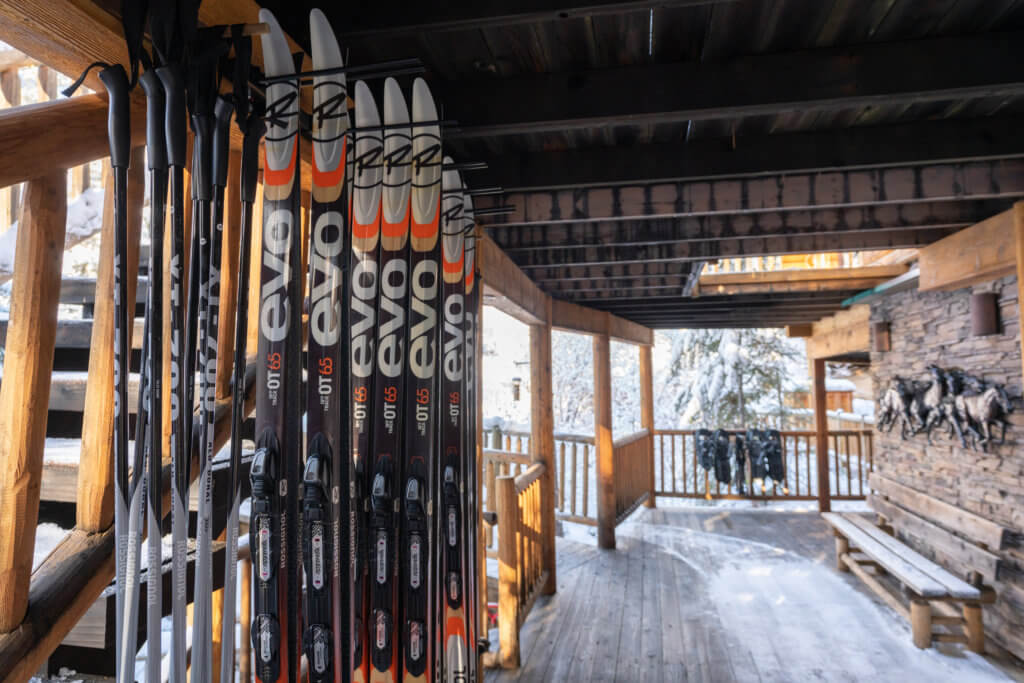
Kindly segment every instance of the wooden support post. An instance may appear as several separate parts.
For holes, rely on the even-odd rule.
[[[0,633],[9,632],[20,624],[26,613],[38,514],[49,395],[55,343],[63,250],[66,225],[66,172],[57,171],[28,183],[17,237],[9,322],[4,359],[4,380],[0,388]]]
[[[640,385],[641,413],[641,428],[646,429],[648,433],[648,457],[650,464],[648,486],[648,497],[644,504],[652,509],[656,504],[655,498],[654,435],[654,411],[653,388],[652,347],[648,345],[638,345]]]
[[[910,617],[912,632],[913,642],[915,646],[921,649],[926,649],[931,646],[932,638],[932,620],[931,607],[928,601],[917,598],[912,598],[910,602]]]
[[[250,634],[251,612],[251,590],[252,568],[251,558],[247,557],[241,560],[239,569],[240,595],[239,624],[241,628],[240,638],[238,642],[238,673],[241,681],[252,681],[251,664],[251,647]]]
[[[518,501],[514,478],[509,475],[496,479],[496,500],[499,535],[498,566],[498,597],[499,663],[502,668],[518,668],[520,663],[519,636],[519,603],[517,577],[518,571],[517,545],[519,520]]]
[[[1013,208],[1016,257],[1018,300],[1018,315],[1020,321],[1024,321],[1024,301],[1021,297],[1024,293],[1024,201],[1018,201]],[[1024,367],[1024,334],[1019,334],[1022,353],[1022,367]],[[1020,329],[1024,329],[1023,324]]]
[[[546,300],[548,324],[530,326],[531,414],[531,431],[530,442],[532,461],[545,464],[545,472],[540,481],[542,570],[548,572],[548,578],[541,590],[542,594],[552,594],[556,591],[555,568],[555,530],[554,475],[555,471],[554,450],[554,436],[551,329],[550,320],[551,302]]]
[[[105,194],[93,326],[90,346],[89,369],[84,408],[76,510],[76,527],[88,533],[99,532],[113,523],[113,345],[114,330],[113,281],[113,179],[108,167],[105,173]],[[136,295],[142,208],[145,183],[145,147],[139,147],[134,150],[129,171],[127,210],[129,239],[125,268],[129,302],[136,301]],[[169,424],[169,401],[165,397],[165,425]],[[133,326],[129,326],[129,349]],[[170,388],[169,378],[163,385]],[[165,344],[165,349],[169,355],[169,344]]]
[[[475,394],[475,413],[476,447],[474,456],[476,464],[476,479],[477,523],[478,535],[476,542],[478,577],[478,632],[485,635],[488,631],[488,609],[486,548],[489,547],[490,526],[484,524],[483,518],[484,506],[484,478],[485,474],[483,466],[483,423],[484,423],[482,390],[483,378],[483,296],[478,296],[477,300],[474,360],[476,366],[474,371],[477,382]],[[482,279],[476,277],[477,286],[482,288]],[[494,490],[488,487],[489,492]]]
[[[260,171],[253,211],[250,262],[250,287],[255,287],[260,282],[263,250],[262,239],[263,230],[262,211],[264,185],[262,179],[262,171]],[[250,295],[249,302],[247,340],[247,348],[252,353],[256,352],[258,345],[259,323],[259,308],[260,298],[258,293],[254,296]]]
[[[966,631],[968,649],[979,654],[984,654],[985,650],[985,640],[981,605],[968,603],[963,605],[963,609],[964,627]]]
[[[849,553],[849,543],[847,538],[836,532],[835,535],[836,560],[837,570],[841,572],[849,572],[849,569],[843,559],[843,557]]]
[[[594,400],[595,440],[597,460],[598,494],[597,498],[598,536],[598,546],[607,549],[614,549],[616,545],[615,533],[616,513],[616,505],[614,473],[614,450],[612,432],[611,374],[610,365],[610,341],[608,332],[593,335]],[[606,323],[609,314],[604,313]]]
[[[225,194],[225,213],[223,217],[221,275],[219,303],[218,357],[216,396],[220,398],[230,396],[234,345],[234,332],[236,313],[239,256],[238,247],[241,217],[240,186],[241,152],[231,151],[229,156],[228,179]],[[256,351],[254,347],[246,351]]]
[[[814,420],[815,428],[817,466],[818,504],[820,512],[826,512],[831,510],[830,482],[829,473],[828,430],[825,377],[825,359],[815,357],[812,361],[813,377]]]

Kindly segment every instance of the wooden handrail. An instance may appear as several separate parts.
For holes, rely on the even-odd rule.
[[[640,429],[642,430],[629,435],[621,437],[613,442],[613,446],[616,448],[620,448],[645,438],[649,436],[650,434],[647,429]]]
[[[545,556],[542,545],[542,530],[543,518],[541,484],[548,468],[542,463],[536,461],[524,473],[516,477],[506,476],[498,477],[495,483],[499,535],[498,548],[498,607],[499,653],[484,660],[486,665],[507,668],[518,668],[520,661],[519,630],[546,582],[551,568],[545,565]]]

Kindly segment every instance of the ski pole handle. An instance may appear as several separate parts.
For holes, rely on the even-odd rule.
[[[230,129],[231,118],[234,111],[234,106],[230,100],[220,95],[217,99],[215,107],[215,122],[213,138],[213,181],[216,186],[223,188],[227,183],[229,155]]]
[[[180,65],[172,64],[156,69],[156,73],[163,85],[165,96],[165,123],[166,151],[169,165],[184,168],[187,162],[186,98],[185,87]]]
[[[265,131],[265,123],[262,117],[254,115],[249,117],[243,140],[241,167],[241,200],[251,204],[255,202],[259,168],[259,145]]]
[[[147,97],[147,138],[146,136],[148,168],[152,170],[165,170],[168,164],[166,144],[165,143],[164,120],[166,113],[166,100],[163,86],[156,72],[148,69],[140,77],[140,84]]]
[[[129,80],[124,68],[119,63],[106,67],[99,73],[99,77],[108,92],[108,132],[111,162],[112,167],[128,169],[130,160],[130,122],[129,99]]]
[[[192,168],[194,198],[204,201],[212,201],[213,123],[213,117],[205,114],[193,114],[191,118],[194,135],[194,142]]]

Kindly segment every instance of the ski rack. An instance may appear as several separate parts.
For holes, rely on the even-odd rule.
[[[470,171],[486,170],[490,166],[485,162],[457,162],[449,164],[443,164],[442,166],[443,170]]]
[[[271,77],[266,76],[253,82],[262,88],[274,83],[298,81],[298,87],[308,87],[313,85],[314,78],[324,76],[344,74],[362,80],[377,80],[395,76],[421,74],[427,71],[419,58],[407,58],[354,66],[347,66],[305,71]]]
[[[474,217],[487,216],[508,215],[513,213],[518,209],[513,205],[498,205],[498,206],[474,209]]]
[[[398,129],[403,129],[416,128],[436,125],[442,128],[450,130],[457,130],[458,126],[458,121],[447,119],[437,119],[437,120],[392,124],[383,124],[376,126],[367,126],[361,127],[351,126],[345,130],[345,134],[348,135],[361,132],[384,131]]]

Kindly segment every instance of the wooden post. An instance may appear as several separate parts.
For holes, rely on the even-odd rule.
[[[912,598],[910,602],[910,608],[912,635],[914,645],[922,650],[931,647],[932,635],[932,620],[931,607],[928,601],[917,598]]]
[[[66,172],[59,170],[28,183],[17,236],[9,323],[4,360],[4,380],[0,388],[0,633],[9,632],[20,624],[26,613],[38,514],[48,406],[55,340],[66,223]]]
[[[519,668],[520,656],[518,637],[519,605],[518,601],[517,568],[518,563],[517,548],[518,526],[519,522],[518,501],[514,478],[509,475],[496,479],[496,495],[499,537],[498,562],[498,591],[499,663],[502,668]]]
[[[105,195],[93,325],[91,336],[88,377],[83,415],[82,440],[78,480],[76,515],[76,527],[90,533],[101,531],[113,523],[113,337],[114,333],[113,278],[113,179],[109,169],[105,174]],[[134,150],[129,171],[127,211],[129,240],[125,268],[129,302],[136,302],[136,295],[142,208],[145,183],[145,147],[139,147]],[[130,349],[132,328],[130,324],[128,344]],[[165,398],[165,405],[169,411],[170,401]],[[169,344],[165,344],[165,350],[169,353]],[[163,386],[170,387],[169,379]]]
[[[483,464],[483,393],[482,389],[483,377],[482,373],[483,363],[483,296],[478,296],[477,301],[474,361],[476,366],[474,371],[477,382],[475,394],[475,413],[476,447],[475,451],[476,473],[476,489],[475,493],[478,535],[475,548],[477,556],[478,579],[478,632],[485,635],[488,630],[488,610],[486,548],[488,547],[492,529],[483,520],[484,503],[483,496],[485,474]],[[475,285],[482,288],[482,280],[477,276]]]
[[[240,186],[241,152],[231,151],[229,158],[228,179],[225,191],[225,209],[222,232],[222,243],[221,279],[219,301],[218,357],[216,396],[222,398],[230,396],[233,361],[234,339],[238,281],[239,256],[238,247],[241,217]]]
[[[849,569],[843,559],[844,555],[849,554],[849,543],[847,538],[836,532],[835,535],[836,562],[837,570],[841,572],[849,572]]]
[[[639,362],[640,387],[641,409],[641,427],[648,431],[648,457],[650,464],[648,483],[648,497],[644,504],[652,509],[656,504],[655,498],[654,435],[654,412],[653,389],[652,347],[647,345],[638,346]]]
[[[828,429],[826,403],[825,369],[825,360],[820,358],[814,358],[812,362],[813,372],[813,389],[817,466],[818,504],[820,512],[826,512],[831,510],[828,446]]]
[[[1014,214],[1014,225],[1016,256],[1018,300],[1018,311],[1019,321],[1024,322],[1024,299],[1020,298],[1024,295],[1024,201],[1019,201],[1014,204],[1013,210]],[[1022,353],[1022,367],[1024,367],[1024,334],[1019,334]],[[1023,324],[1020,329],[1024,329]]]
[[[611,376],[610,365],[610,340],[607,331],[608,314],[604,313],[606,331],[593,336],[594,401],[595,441],[597,460],[598,494],[597,498],[598,538],[599,548],[614,549],[616,545],[615,532],[616,511],[614,469],[614,450],[612,432]]]
[[[241,629],[240,638],[238,642],[238,673],[241,681],[252,681],[251,666],[251,647],[250,634],[251,612],[251,581],[252,565],[250,557],[240,560],[239,574],[241,587],[240,596],[239,622]]]
[[[545,472],[540,481],[540,501],[541,517],[540,524],[542,569],[548,571],[548,578],[541,590],[542,594],[553,594],[556,590],[555,567],[555,523],[554,482],[555,464],[554,459],[552,363],[551,328],[551,304],[549,299],[546,303],[547,313],[547,325],[530,325],[531,414],[531,431],[530,442],[532,461],[545,464]]]
[[[963,614],[968,641],[967,640],[968,649],[979,654],[984,654],[985,650],[985,641],[982,617],[982,607],[978,604],[972,604],[968,603],[963,605]]]

